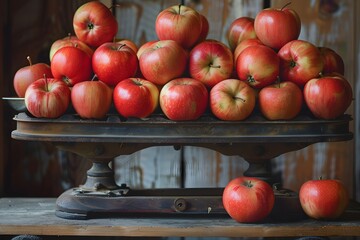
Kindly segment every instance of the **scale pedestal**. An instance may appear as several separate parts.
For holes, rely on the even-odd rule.
[[[190,188],[137,190],[125,185],[118,186],[114,180],[114,172],[109,166],[110,161],[119,155],[130,154],[145,148],[153,146],[194,146],[203,147],[214,150],[226,155],[238,155],[242,157],[250,164],[244,175],[258,177],[274,185],[275,205],[269,218],[277,220],[295,220],[304,217],[297,194],[276,185],[268,166],[272,158],[287,152],[298,150],[317,142],[350,140],[353,136],[349,129],[350,116],[344,115],[341,119],[331,120],[316,120],[306,116],[301,116],[291,121],[267,121],[259,115],[255,115],[244,121],[232,122],[220,121],[210,116],[204,116],[197,121],[176,122],[168,120],[162,115],[155,115],[146,120],[134,119],[122,120],[118,115],[109,115],[106,120],[82,120],[77,115],[69,114],[55,120],[31,118],[23,112],[13,118],[17,123],[17,129],[12,132],[12,137],[19,140],[44,141],[51,142],[59,148],[68,151],[79,154],[92,162],[92,166],[87,173],[87,180],[83,185],[66,191],[58,197],[56,215],[63,218],[72,219],[86,219],[90,218],[144,215],[203,215],[210,216],[227,215],[222,205],[222,188]]]

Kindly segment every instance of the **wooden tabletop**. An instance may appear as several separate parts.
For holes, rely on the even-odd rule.
[[[350,209],[342,220],[334,221],[318,221],[309,219],[293,222],[284,222],[272,223],[268,222],[252,224],[240,224],[229,218],[223,217],[210,218],[202,217],[148,217],[144,218],[136,217],[95,219],[83,220],[70,220],[59,218],[55,216],[55,199],[51,198],[0,198],[0,235],[16,235],[27,234],[36,235],[89,236],[147,236],[151,237],[162,236],[168,236],[217,237],[221,236],[226,237],[274,237],[297,236],[360,236],[360,212],[359,208]]]

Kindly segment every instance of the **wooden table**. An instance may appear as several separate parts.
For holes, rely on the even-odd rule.
[[[225,217],[141,217],[108,218],[83,220],[70,220],[59,218],[55,216],[55,199],[49,198],[2,198],[0,201],[0,235],[20,235],[24,234],[56,236],[125,236],[142,237],[146,236],[153,237],[179,236],[204,237],[280,237],[295,236],[299,237],[304,236],[360,236],[360,209],[359,204],[352,203],[345,215],[342,219],[334,221],[320,221],[308,219],[294,222],[268,222],[252,224],[240,224],[229,218]]]

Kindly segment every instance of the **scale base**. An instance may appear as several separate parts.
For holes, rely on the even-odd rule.
[[[79,187],[68,190],[58,197],[56,204],[56,216],[61,218],[79,220],[98,218],[121,217],[160,217],[186,216],[209,217],[229,217],[222,205],[222,196],[223,188],[205,188],[155,189],[131,190],[128,188],[122,188],[115,190],[99,192],[82,191]],[[275,204],[273,210],[269,216],[272,221],[294,221],[302,219],[306,217],[301,207],[298,196],[293,192],[286,190],[274,190],[275,194]]]

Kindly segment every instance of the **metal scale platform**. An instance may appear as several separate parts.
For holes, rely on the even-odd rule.
[[[335,120],[319,120],[311,118],[308,114],[304,114],[291,121],[267,121],[259,114],[254,114],[246,120],[233,122],[216,120],[212,115],[206,115],[195,121],[175,122],[169,120],[161,114],[155,114],[147,119],[123,119],[115,114],[109,114],[105,120],[84,120],[73,114],[67,114],[55,120],[34,118],[23,111],[14,117],[18,127],[12,133],[12,138],[27,141],[38,141],[51,142],[58,148],[78,154],[92,162],[92,167],[87,172],[87,179],[85,183],[77,188],[69,189],[59,196],[56,202],[56,215],[61,218],[76,219],[145,215],[168,215],[227,216],[222,204],[222,188],[192,188],[136,190],[125,184],[118,187],[114,180],[114,172],[109,166],[109,162],[119,155],[130,154],[145,148],[153,146],[173,146],[177,148],[184,146],[198,146],[214,150],[226,155],[238,155],[244,158],[249,164],[249,168],[243,175],[262,178],[272,184],[275,184],[268,166],[271,159],[284,153],[301,149],[309,145],[319,142],[347,141],[352,139],[353,135],[349,130],[349,123],[352,119],[347,115]],[[281,187],[274,188],[276,198],[274,209],[270,217],[288,220],[302,218],[303,214],[297,194]],[[286,216],[281,215],[286,210]]]

